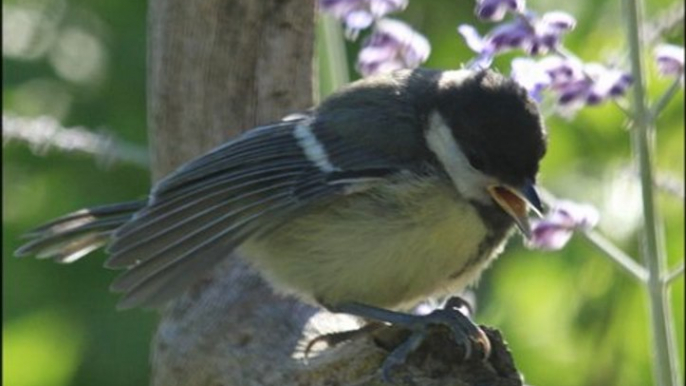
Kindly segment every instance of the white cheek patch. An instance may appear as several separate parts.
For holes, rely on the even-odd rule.
[[[434,153],[449,175],[455,187],[462,196],[469,199],[473,199],[485,203],[490,203],[490,197],[487,192],[486,187],[495,181],[472,167],[464,153],[457,144],[451,131],[438,112],[434,111],[429,115],[429,127],[425,134],[425,139],[430,150]]]
[[[306,120],[296,125],[293,134],[299,145],[303,151],[307,159],[313,163],[323,172],[329,173],[338,170],[330,161],[327,153],[322,143],[317,138],[310,128],[311,120]]]

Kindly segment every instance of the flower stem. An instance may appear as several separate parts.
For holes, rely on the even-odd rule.
[[[319,32],[320,39],[319,48],[322,52],[320,64],[321,65],[324,84],[320,88],[320,96],[324,97],[349,82],[349,73],[348,64],[343,33],[339,22],[330,16],[322,15],[320,19]]]
[[[657,386],[675,386],[679,384],[678,362],[673,327],[666,286],[662,278],[666,268],[665,243],[653,191],[653,160],[655,128],[655,121],[647,103],[645,91],[642,43],[642,29],[643,23],[642,4],[640,0],[624,0],[624,5],[632,73],[635,81],[633,88],[633,104],[634,116],[631,134],[633,153],[640,174],[644,216],[645,222],[642,231],[642,253],[648,272],[647,288],[649,300],[654,356],[653,360],[655,377]]]
[[[653,119],[657,119],[661,111],[665,108],[669,101],[674,97],[681,87],[682,79],[683,75],[676,78],[670,86],[663,94],[653,106],[651,109],[651,115]]]
[[[607,257],[634,278],[643,283],[647,283],[648,273],[645,267],[635,261],[635,259],[628,255],[600,233],[590,229],[579,232],[583,237],[600,251]],[[548,207],[553,206],[558,199],[550,192],[540,185],[537,189],[542,200]]]
[[[664,279],[665,285],[669,285],[673,281],[684,274],[685,268],[683,261],[679,266],[672,270]]]
[[[643,266],[635,261],[629,256],[599,233],[592,230],[588,230],[581,233],[590,243],[591,243],[600,250],[614,262],[633,277],[643,283],[646,283],[648,279],[648,272]]]

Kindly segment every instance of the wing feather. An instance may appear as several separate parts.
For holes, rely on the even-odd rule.
[[[104,205],[79,210],[60,217],[33,229],[21,236],[28,238],[62,232],[82,225],[85,223],[89,223],[94,219],[104,218],[123,214],[128,215],[144,207],[147,203],[143,200],[133,201],[114,204]]]
[[[68,241],[82,238],[88,234],[93,233],[110,233],[125,221],[131,217],[130,213],[125,215],[113,216],[96,222],[90,221],[78,226],[76,220],[70,220],[71,224],[67,227],[62,227],[58,233],[54,228],[49,228],[52,230],[36,236],[37,238],[25,244],[15,252],[17,256],[21,256],[37,254],[38,258],[46,258],[53,257],[58,250]],[[103,232],[103,230],[108,230],[108,232]]]
[[[144,281],[148,280],[168,266],[186,261],[191,256],[198,256],[202,253],[202,259],[207,258],[207,254],[202,252],[216,244],[235,246],[236,236],[242,232],[237,232],[266,213],[272,212],[280,207],[289,204],[283,200],[287,194],[283,193],[256,202],[238,212],[230,212],[197,229],[168,246],[158,251],[152,256],[139,264],[132,267],[113,283],[112,289],[116,291],[127,291]],[[281,202],[281,204],[272,204],[275,202]],[[163,255],[165,258],[156,258]],[[224,252],[229,253],[230,249]],[[266,209],[256,209],[266,207]]]
[[[186,243],[189,236],[202,232],[215,223],[227,219],[233,221],[244,211],[258,204],[264,204],[268,202],[261,202],[259,198],[274,192],[285,197],[289,192],[283,190],[292,184],[288,181],[249,191],[237,196],[229,198],[224,195],[218,200],[206,200],[200,201],[178,213],[171,218],[146,224],[148,226],[137,229],[128,242],[126,238],[122,238],[118,248],[113,250],[108,266],[113,268],[129,266],[138,262],[154,258],[161,253],[169,253],[168,248],[181,243]],[[142,233],[147,236],[141,237]]]
[[[282,170],[279,174],[255,172],[245,176],[240,183],[234,179],[225,179],[212,183],[202,185],[195,189],[190,189],[184,194],[160,201],[140,212],[136,220],[127,224],[116,232],[117,240],[109,248],[109,253],[116,253],[131,242],[126,237],[140,237],[140,232],[145,232],[149,226],[156,226],[159,221],[168,224],[181,220],[199,207],[207,206],[227,200],[231,197],[238,196],[244,192],[249,192],[263,186],[271,186],[275,189],[281,187],[279,184],[301,175],[301,169],[294,168],[290,171]],[[266,173],[266,176],[259,176]]]
[[[84,209],[63,216],[36,228],[23,236],[32,239],[15,251],[15,256],[35,255],[43,260],[49,258],[61,263],[70,263],[105,245],[109,240],[114,231],[130,220],[135,212],[147,205],[145,200],[113,204]]]

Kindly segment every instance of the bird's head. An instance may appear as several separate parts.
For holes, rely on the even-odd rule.
[[[430,112],[424,135],[429,148],[434,154],[462,196],[485,205],[497,205],[510,215],[525,236],[530,237],[531,231],[527,218],[528,208],[541,212],[541,204],[534,186],[539,167],[539,162],[546,152],[546,133],[535,103],[529,98],[526,91],[509,78],[491,71],[458,70],[443,72],[437,83],[434,105],[435,109]]]

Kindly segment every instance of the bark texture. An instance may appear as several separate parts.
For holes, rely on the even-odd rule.
[[[148,102],[154,178],[159,179],[184,162],[220,144],[241,131],[275,120],[289,113],[309,107],[312,103],[314,28],[314,0],[149,0]],[[152,344],[152,386],[235,385],[366,385],[381,384],[379,367],[387,353],[381,346],[393,346],[401,331],[382,329],[376,340],[360,339],[331,349],[316,351],[308,361],[301,355],[304,345],[319,334],[356,328],[359,322],[345,315],[334,315],[273,293],[267,284],[238,256],[231,256],[183,295],[162,310],[160,323]],[[417,385],[521,385],[517,372],[508,368],[511,358],[502,345],[501,360],[487,362],[475,361],[456,367],[461,350],[446,336],[439,334],[418,351],[404,372]]]
[[[153,161],[154,179],[162,177],[184,162],[218,145],[242,131],[255,126],[280,119],[283,115],[311,106],[312,98],[314,1],[280,0],[150,0],[149,5],[148,76],[148,101]]]

